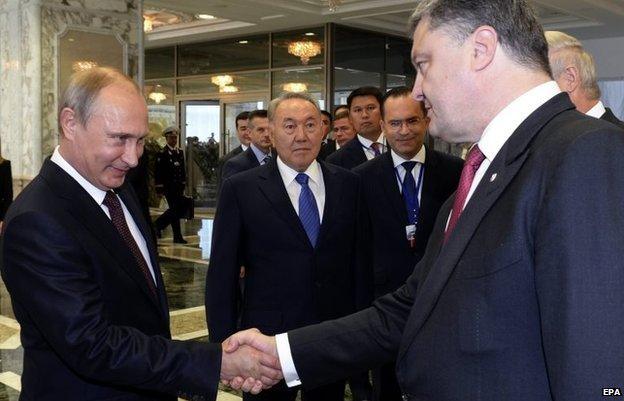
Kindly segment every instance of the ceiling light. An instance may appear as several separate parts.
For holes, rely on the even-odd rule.
[[[165,94],[161,92],[153,92],[148,95],[149,99],[153,100],[156,104],[160,104],[161,102],[167,98]]]
[[[342,1],[343,0],[327,0],[329,11],[334,12],[336,11],[339,5],[341,5]]]
[[[199,19],[202,19],[207,20],[216,19],[216,17],[212,15],[206,14],[198,14],[195,16]]]
[[[305,33],[305,36],[315,36],[316,34],[312,32],[309,32]]]
[[[235,86],[228,85],[220,87],[219,92],[222,93],[235,93],[239,91],[239,88]]]
[[[237,42],[240,44],[246,44],[250,43],[246,40],[241,40]]]
[[[320,54],[322,50],[320,43],[312,41],[297,41],[295,42],[291,42],[288,46],[288,53],[296,56],[300,58],[303,65],[307,65],[310,59]]]
[[[144,32],[149,32],[153,30],[153,21],[151,18],[147,17],[145,17],[143,23],[143,28]]]
[[[292,82],[291,83],[287,83],[283,85],[283,89],[288,92],[292,92],[297,93],[306,92],[308,90],[306,83]]]
[[[220,87],[225,87],[223,86],[231,85],[233,82],[233,77],[229,75],[219,75],[211,77],[211,82],[216,85]]]
[[[98,66],[97,62],[85,60],[78,60],[80,61],[76,61],[72,64],[72,68],[74,72],[76,72],[85,71],[93,68]]]

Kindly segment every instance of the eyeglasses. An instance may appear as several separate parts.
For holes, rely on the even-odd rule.
[[[428,121],[428,117],[422,117],[424,118],[416,117],[404,120],[392,120],[387,122],[386,125],[392,132],[400,131],[404,124],[410,129],[414,129],[418,127],[422,123]]]

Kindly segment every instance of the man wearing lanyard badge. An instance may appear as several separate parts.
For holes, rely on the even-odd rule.
[[[383,98],[381,127],[392,150],[357,167],[354,171],[361,176],[364,215],[362,232],[365,239],[365,246],[374,276],[374,294],[376,299],[394,290],[404,283],[423,254],[436,217],[440,207],[457,187],[463,163],[461,159],[429,149],[423,144],[429,120],[424,105],[411,97],[411,88],[401,87],[390,90]],[[394,372],[394,363],[389,363],[373,373],[374,400],[401,400],[401,395]]]

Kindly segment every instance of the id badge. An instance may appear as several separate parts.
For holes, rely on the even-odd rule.
[[[415,224],[411,224],[413,225],[409,225],[405,226],[406,234],[406,238],[411,248],[414,248],[416,244],[416,232],[417,228]]]

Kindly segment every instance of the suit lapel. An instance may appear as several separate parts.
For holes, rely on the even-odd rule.
[[[434,152],[425,147],[426,153],[422,186],[419,216],[419,222],[417,236],[417,241],[425,241],[423,229],[423,227],[431,227],[437,215],[431,213],[436,197],[436,189],[440,184],[440,180],[444,180],[445,178],[439,169],[437,157],[436,157]]]
[[[327,236],[329,231],[332,227],[332,224],[335,219],[335,214],[341,204],[342,192],[342,186],[340,180],[335,176],[336,171],[335,167],[325,163],[319,163],[322,171],[325,189],[325,204],[323,210],[323,217],[317,242],[317,247]]]
[[[271,204],[275,211],[276,215],[280,217],[293,231],[297,238],[311,247],[310,242],[298,216],[295,211],[284,186],[284,182],[279,172],[275,157],[269,163],[264,165],[258,172],[260,178],[259,187],[260,190]]]
[[[401,194],[398,188],[396,174],[393,161],[391,156],[391,152],[387,152],[380,156],[381,167],[379,173],[379,180],[384,194],[384,198],[388,200],[396,216],[396,219],[403,225],[407,225],[407,211]]]
[[[489,210],[514,178],[528,157],[531,143],[534,138],[539,132],[555,115],[574,107],[566,95],[561,94],[556,96],[534,112],[520,125],[508,140],[492,162],[468,203],[447,243],[443,245],[437,259],[433,263],[429,273],[419,287],[399,351],[399,361],[407,354],[407,350],[433,308],[440,294],[482,220]],[[443,226],[437,228],[444,230]],[[449,199],[446,204],[451,204]]]
[[[42,177],[47,181],[58,196],[66,200],[66,208],[100,243],[118,263],[118,266],[124,270],[135,282],[141,290],[152,302],[157,309],[161,312],[160,302],[154,298],[148,286],[145,278],[132,254],[111,222],[102,209],[82,187],[62,169],[48,159],[44,163],[41,172]],[[133,216],[141,215],[139,212]]]
[[[366,155],[365,155],[363,147],[360,142],[357,136],[349,142],[345,147],[345,151],[348,155],[352,165],[355,166],[359,165],[367,161]]]

